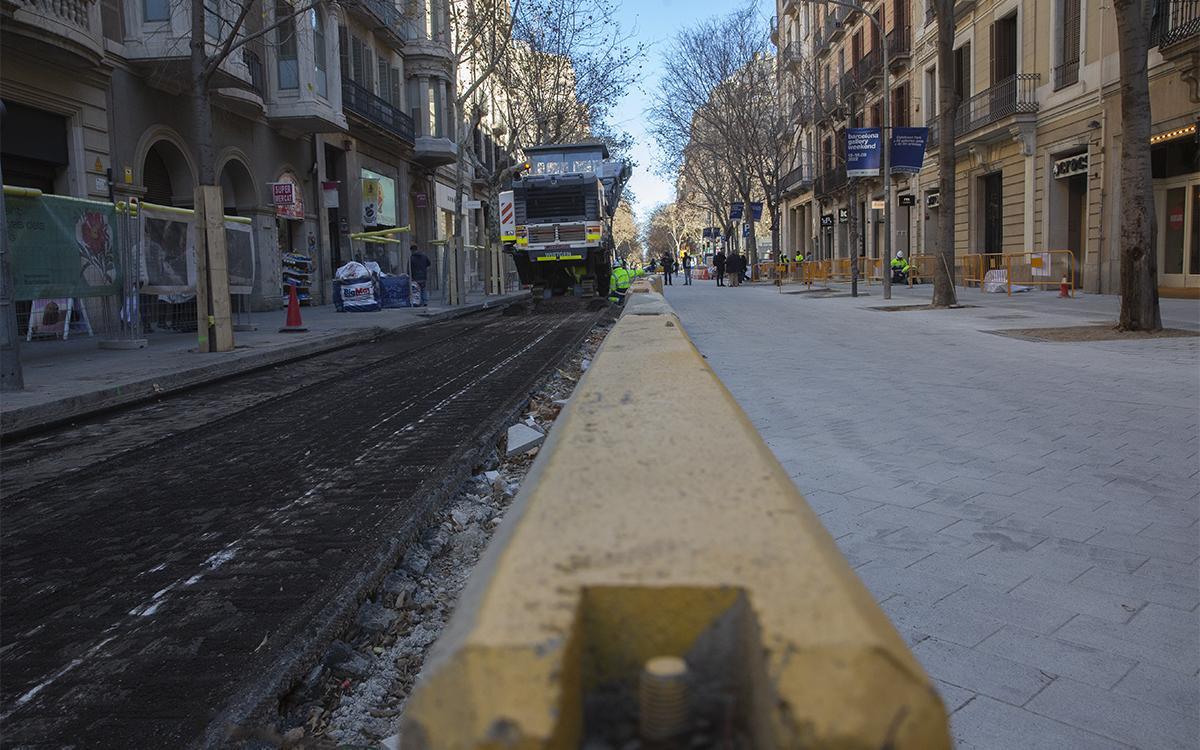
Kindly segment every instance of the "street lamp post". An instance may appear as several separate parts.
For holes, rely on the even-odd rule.
[[[881,20],[869,13],[863,5],[845,0],[806,0],[813,4],[832,4],[860,12],[874,24],[878,31],[880,40],[883,83],[883,98],[881,135],[882,157],[882,177],[884,189],[884,213],[885,231],[884,256],[881,261],[881,271],[883,287],[883,299],[891,300],[891,280],[889,270],[889,265],[892,255],[892,196],[890,172],[890,131],[891,127],[890,106],[890,71],[885,29]],[[853,257],[856,267],[858,248],[852,248]]]

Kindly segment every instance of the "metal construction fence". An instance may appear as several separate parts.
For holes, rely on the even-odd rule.
[[[59,340],[92,335],[113,346],[131,346],[153,331],[193,332],[197,331],[196,284],[197,269],[193,211],[144,203],[139,206],[44,194],[39,190],[4,186],[5,207],[19,334],[27,340]],[[249,219],[226,216],[225,223],[230,289],[235,326],[245,322],[256,274],[254,244]]]

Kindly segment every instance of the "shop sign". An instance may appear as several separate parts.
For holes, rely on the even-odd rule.
[[[1168,228],[1173,231],[1182,231],[1184,223],[1184,210],[1181,205],[1180,207],[1174,207],[1168,212],[1167,217]]]
[[[419,192],[414,194],[413,198],[414,202],[414,207],[420,209],[428,208],[428,194],[425,192]]]
[[[848,177],[876,177],[880,174],[881,152],[881,132],[879,128],[851,128],[847,130],[846,173]]]
[[[899,196],[899,205],[903,207],[910,207],[915,206],[915,195],[911,194],[907,194]]]
[[[883,210],[885,207],[885,201],[881,200],[872,200],[871,205],[872,210]]]
[[[272,198],[277,217],[296,220],[303,220],[305,212],[302,195],[298,181],[291,172],[283,172],[276,182],[271,183]]]
[[[822,214],[820,218],[820,225],[823,227],[832,227],[834,224],[834,214]]]
[[[322,181],[322,191],[323,201],[325,208],[340,208],[340,200],[338,190],[338,181]]]
[[[926,195],[926,208],[938,208],[940,205],[940,198],[938,192],[931,192]]]
[[[1085,152],[1055,161],[1053,165],[1053,173],[1055,178],[1061,179],[1087,173],[1089,164],[1089,155]]]
[[[849,217],[849,208],[838,208],[838,223],[848,223]]]

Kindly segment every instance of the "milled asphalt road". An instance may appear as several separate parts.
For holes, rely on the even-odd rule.
[[[1200,748],[1200,374],[1200,337],[1072,344],[1032,342],[982,332],[997,329],[1093,324],[1117,319],[1115,297],[1062,300],[1048,293],[1007,297],[963,289],[960,301],[981,307],[946,311],[879,312],[867,307],[927,303],[931,288],[899,289],[890,304],[882,301],[879,286],[860,299],[781,293],[771,286],[716,287],[711,280],[665,290],[696,345],[743,407],[941,690],[959,747],[1007,749]],[[1200,329],[1200,302],[1163,300],[1165,323]],[[719,437],[697,447],[706,460],[720,460]]]
[[[36,438],[4,444],[4,522],[0,534],[2,629],[0,709],[4,747],[169,748],[210,747],[263,698],[287,670],[305,670],[337,623],[354,613],[362,585],[416,531],[434,489],[471,468],[471,450],[504,424],[495,423],[521,404],[539,377],[588,332],[600,314],[577,308],[512,317],[490,312],[421,328],[214,385]]]

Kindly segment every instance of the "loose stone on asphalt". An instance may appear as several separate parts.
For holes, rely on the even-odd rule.
[[[960,301],[979,308],[878,314],[878,286],[864,299],[786,295],[767,285],[722,289],[704,281],[665,290],[695,344],[740,403],[939,687],[960,748],[1200,748],[1200,457],[1200,338],[1072,343],[1033,342],[981,333],[1005,327],[1059,327],[1116,321],[1117,299],[1095,296],[1063,300],[1048,292],[1009,297],[960,289]],[[1164,326],[1200,329],[1200,302],[1163,299]],[[893,305],[928,302],[930,290],[895,289]]]

